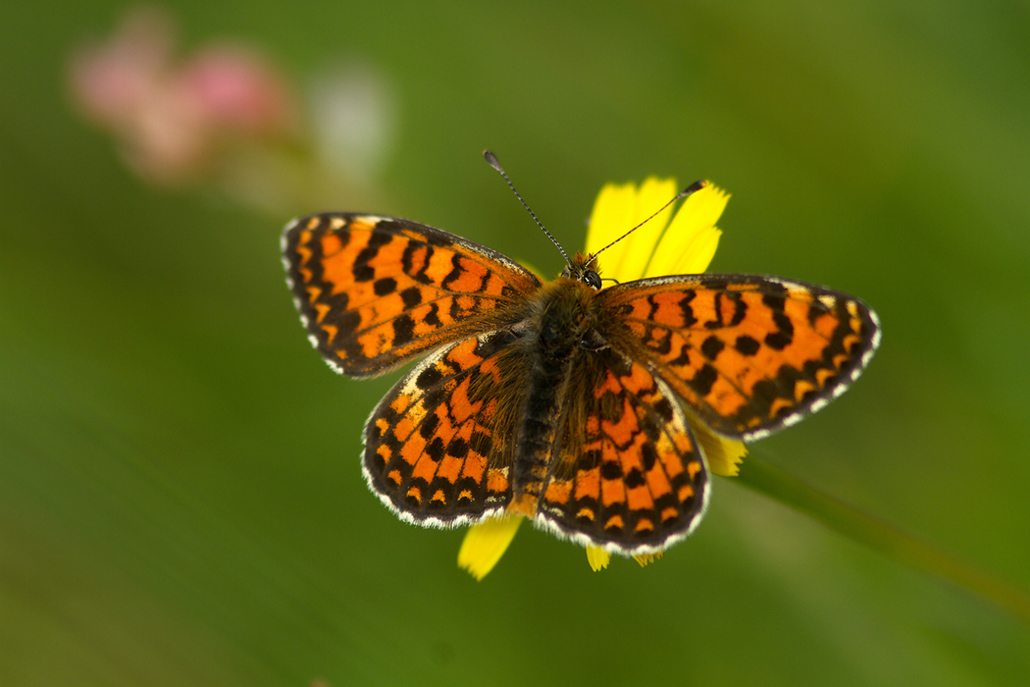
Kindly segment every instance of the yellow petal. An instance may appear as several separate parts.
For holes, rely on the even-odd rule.
[[[676,195],[679,190],[674,179],[663,180],[652,177],[644,181],[638,190],[633,184],[619,185],[609,184],[604,187],[598,197],[592,213],[587,239],[587,250],[589,254],[595,253],[625,234],[649,217]],[[625,281],[639,278],[647,265],[671,216],[672,208],[667,208],[624,239],[606,249],[598,260],[602,277]]]
[[[622,184],[607,183],[602,189],[595,202],[589,221],[586,245],[587,252],[592,255],[625,232],[631,220],[637,188],[632,183]]]
[[[669,222],[673,209],[669,207],[621,241],[617,246],[624,246],[624,253],[617,264],[611,264],[612,269],[605,267],[606,275],[621,281],[636,279],[643,275]],[[679,190],[674,180],[660,180],[650,177],[642,185],[638,193],[634,216],[623,232],[631,230],[672,199]],[[606,253],[601,258],[608,265],[608,257]]]
[[[705,457],[709,471],[714,474],[726,477],[738,476],[741,463],[747,452],[746,446],[741,442],[723,438],[715,434],[702,423],[691,419],[691,427]]]
[[[721,233],[715,226],[729,199],[729,194],[709,184],[686,199],[664,233],[643,276],[648,277],[681,274],[699,274],[705,272],[715,253]]]
[[[647,554],[637,555],[633,557],[638,563],[642,567],[662,558],[665,553],[661,551],[653,554]]]
[[[488,574],[506,551],[524,517],[503,517],[492,518],[469,528],[458,554],[458,565],[466,570],[479,581]]]
[[[611,557],[609,553],[599,547],[589,546],[586,549],[586,553],[590,567],[595,572],[608,567]]]

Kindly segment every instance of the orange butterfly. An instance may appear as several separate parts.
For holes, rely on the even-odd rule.
[[[376,406],[364,429],[363,471],[373,492],[402,519],[416,524],[449,527],[473,524],[508,512],[532,517],[536,525],[579,543],[626,555],[656,554],[691,533],[708,503],[709,479],[704,456],[690,424],[696,419],[722,437],[741,440],[759,439],[825,406],[859,376],[880,341],[877,315],[856,298],[824,288],[769,277],[705,274],[656,277],[602,287],[596,255],[577,254],[558,278],[545,284],[518,263],[490,249],[441,230],[404,219],[356,213],[325,213],[294,220],[283,235],[283,253],[291,287],[312,343],[335,370],[352,377],[376,376],[426,354]]]

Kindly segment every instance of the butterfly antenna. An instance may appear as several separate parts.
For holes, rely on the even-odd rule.
[[[489,150],[484,150],[483,155],[486,160],[504,179],[516,197],[533,219],[539,227],[558,249],[568,265],[572,264],[567,254],[561,245],[555,238],[544,226],[516,189],[494,154]]]
[[[707,182],[700,179],[681,191],[674,197],[651,215],[635,226],[593,254],[587,261],[584,266],[588,266],[596,260],[601,253],[616,244],[647,223],[678,200],[685,198],[707,186]]]

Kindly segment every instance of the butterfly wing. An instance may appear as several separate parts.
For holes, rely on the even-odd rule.
[[[288,225],[283,236],[283,259],[297,304],[314,345],[335,370],[355,377],[377,375],[437,346],[521,319],[516,313],[525,302],[525,295],[540,286],[539,280],[526,269],[497,252],[435,228],[402,219],[350,213],[328,213],[297,219]]]
[[[600,546],[613,553],[635,555],[658,552],[690,534],[703,515],[708,499],[708,479],[705,464],[684,414],[671,389],[643,365],[610,349],[583,354],[569,383],[567,403],[555,452],[537,507],[536,523],[584,545]]]
[[[799,420],[804,414],[817,411],[840,394],[860,375],[879,343],[880,331],[876,314],[859,300],[830,289],[766,277],[705,274],[648,279],[617,285],[597,295],[613,319],[608,326],[614,346],[651,365],[707,426],[724,436],[746,440],[757,439]]]
[[[524,387],[512,381],[512,372],[524,372],[526,364],[523,349],[511,345],[517,338],[507,329],[474,336],[437,351],[418,363],[378,404],[365,427],[363,469],[372,490],[404,520],[418,524],[448,527],[475,523],[502,512],[512,499],[511,469],[514,461],[514,438]]]

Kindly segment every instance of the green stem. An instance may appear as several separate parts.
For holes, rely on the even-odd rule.
[[[1026,592],[998,579],[985,571],[961,560],[883,521],[846,504],[790,475],[756,458],[751,454],[743,463],[739,479],[742,484],[809,515],[830,528],[913,568],[945,579],[1011,613],[1026,623],[1030,623],[1030,597]]]

